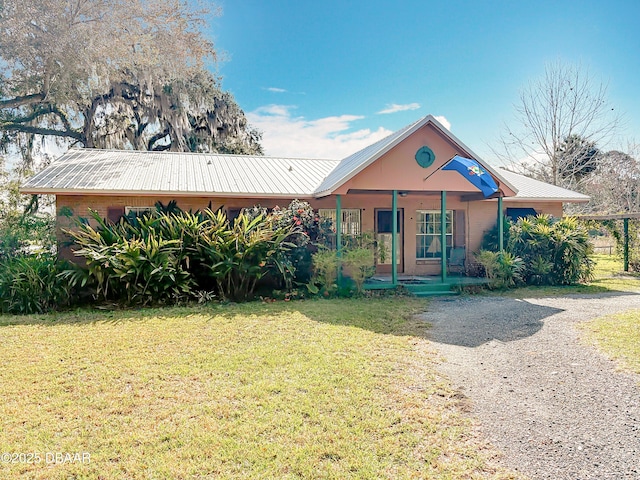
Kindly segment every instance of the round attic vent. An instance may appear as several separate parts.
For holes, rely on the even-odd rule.
[[[433,151],[427,146],[423,146],[415,153],[415,158],[417,162],[421,167],[426,168],[430,167],[435,161],[435,155]]]

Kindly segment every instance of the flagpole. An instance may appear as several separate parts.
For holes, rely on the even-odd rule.
[[[440,167],[438,168],[422,180],[425,181],[433,175],[449,164],[453,159],[455,156],[454,154],[454,157],[452,157]]]

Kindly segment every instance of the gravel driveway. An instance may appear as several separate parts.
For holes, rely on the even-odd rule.
[[[435,300],[422,318],[433,326],[428,335],[444,358],[441,369],[470,401],[473,415],[479,420],[481,433],[504,454],[499,462],[533,479],[640,479],[640,376],[618,371],[614,363],[578,340],[577,323],[607,314],[640,307],[640,294],[603,294],[534,299],[515,299],[496,297],[477,297]]]

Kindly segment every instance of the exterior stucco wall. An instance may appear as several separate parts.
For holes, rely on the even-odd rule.
[[[152,206],[158,201],[167,204],[173,198],[165,197],[57,196],[57,232],[60,249],[60,254],[63,258],[72,259],[73,255],[68,245],[68,239],[62,230],[73,228],[74,220],[80,217],[88,217],[89,208],[97,211],[100,216],[105,218],[109,207]],[[404,244],[403,256],[404,274],[411,275],[435,275],[440,273],[440,259],[416,260],[416,211],[421,210],[440,210],[441,201],[439,192],[433,194],[410,194],[405,197],[398,196],[398,208],[403,210],[404,223],[400,227]],[[461,194],[447,193],[447,210],[463,212],[464,226],[454,225],[454,229],[463,228],[464,232],[454,231],[455,246],[464,246],[468,250],[467,258],[475,251],[479,249],[484,233],[492,228],[497,222],[497,204],[495,200],[466,202],[461,200]],[[342,196],[341,203],[343,209],[361,209],[361,232],[375,232],[375,209],[392,209],[392,194],[350,194]],[[178,206],[184,210],[207,209],[210,205],[214,210],[223,207],[229,209],[247,207],[259,204],[266,207],[285,206],[293,199],[265,199],[185,197],[176,199]],[[547,213],[557,216],[562,216],[562,204],[558,202],[510,202],[505,200],[503,207],[533,207],[540,213]],[[307,200],[314,209],[325,208],[336,209],[336,196],[318,199]]]

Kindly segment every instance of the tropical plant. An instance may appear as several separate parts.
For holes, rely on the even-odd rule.
[[[96,296],[103,299],[123,301],[129,304],[145,305],[159,302],[163,303],[188,298],[196,283],[185,266],[182,243],[179,239],[165,239],[161,231],[163,221],[165,230],[171,223],[171,216],[163,215],[154,218],[154,215],[143,216],[136,228],[124,219],[117,224],[109,224],[94,211],[90,214],[97,224],[95,230],[89,223],[80,223],[77,230],[68,231],[78,248],[74,254],[85,259],[87,270],[69,269],[63,275],[73,285],[85,286],[89,283],[95,283]],[[160,228],[155,228],[154,224],[161,224]]]
[[[593,262],[589,257],[593,254],[593,249],[586,226],[573,217],[565,217],[557,219],[549,215],[539,215],[535,217],[520,218],[511,228],[508,251],[523,259],[525,266],[523,274],[524,279],[527,284],[567,285],[589,280],[592,276]]]
[[[574,217],[563,217],[555,223],[552,235],[553,253],[553,267],[551,272],[554,284],[568,285],[588,281],[593,278],[594,262],[591,257],[593,253],[593,246],[589,238],[588,230],[584,224]]]
[[[225,298],[236,301],[247,300],[253,293],[257,283],[269,270],[279,272],[285,284],[290,283],[295,271],[286,258],[286,252],[294,245],[287,240],[301,230],[295,226],[276,226],[274,216],[263,217],[261,214],[253,218],[241,213],[234,221],[233,226],[229,228],[214,228],[201,232],[198,248],[201,260],[209,268],[209,275],[215,279],[220,294]],[[215,220],[214,225],[229,225],[224,214],[205,211],[205,215]]]
[[[8,258],[0,259],[0,313],[22,314],[41,313],[59,308],[69,304],[73,295],[72,288],[59,274],[63,266],[52,253],[43,253],[39,254],[21,254]]]
[[[522,273],[524,269],[524,265],[523,260],[506,251],[496,252],[486,250],[482,250],[475,255],[476,259],[484,268],[486,276],[490,281],[489,287],[499,289],[512,287],[518,284],[522,279]]]

